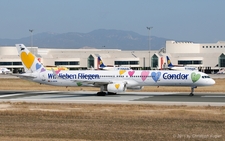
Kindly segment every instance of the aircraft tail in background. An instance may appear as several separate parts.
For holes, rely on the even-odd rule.
[[[25,72],[27,73],[40,72],[45,71],[45,68],[44,67],[32,53],[22,44],[16,44],[16,46],[19,56],[20,57],[24,68],[25,68]]]
[[[98,69],[103,70],[131,70],[131,68],[130,67],[122,66],[107,65],[104,64],[100,56],[98,56],[98,62],[99,66]]]
[[[174,67],[169,57],[167,56],[166,55],[167,61],[168,68],[169,67]]]
[[[100,56],[98,56],[98,60],[99,68],[103,68],[106,67],[103,62]]]
[[[194,66],[178,66],[176,65],[174,66],[171,61],[169,57],[167,56],[166,55],[167,59],[168,69],[172,70],[176,70],[185,71],[183,70],[188,71],[198,71],[198,68]]]

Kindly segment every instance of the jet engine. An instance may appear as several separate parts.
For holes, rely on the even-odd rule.
[[[107,87],[107,91],[110,92],[115,93],[122,92],[126,91],[126,87],[124,83],[114,83],[112,84],[108,84]]]

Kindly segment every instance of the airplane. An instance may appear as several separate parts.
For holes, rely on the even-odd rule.
[[[12,73],[9,69],[5,68],[0,68],[0,74],[11,74]]]
[[[99,68],[97,69],[104,70],[132,70],[128,67],[124,66],[118,66],[108,65],[106,66],[103,62],[100,56],[98,56],[98,60]]]
[[[90,70],[62,70],[54,71],[46,70],[45,68],[31,52],[22,44],[16,44],[16,47],[26,73],[16,75],[19,76],[18,77],[35,82],[42,84],[46,84],[49,85],[70,87],[77,86],[87,86],[100,87],[100,91],[97,92],[97,96],[102,96],[124,92],[128,89],[135,90],[141,90],[145,86],[184,86],[191,87],[191,91],[190,96],[193,96],[194,88],[202,86],[210,86],[215,84],[215,81],[206,74],[202,72],[184,71],[157,70],[114,70],[110,71]]]
[[[224,74],[225,73],[225,69],[221,69],[215,74]]]
[[[172,70],[176,70],[185,71],[183,70],[188,71],[198,71],[198,68],[193,66],[174,66],[168,56],[166,56],[167,59],[168,69]]]
[[[56,71],[59,70],[70,70],[68,68],[61,66],[45,66],[45,69],[49,70],[53,70],[52,69]]]

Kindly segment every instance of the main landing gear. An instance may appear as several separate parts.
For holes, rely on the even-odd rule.
[[[97,96],[105,96],[106,94],[107,93],[103,91],[106,91],[106,85],[102,85],[101,87],[100,85],[100,92],[97,92]]]
[[[192,88],[191,86],[191,94],[190,92],[189,96],[194,96],[194,88],[197,88],[197,86],[193,86]]]
[[[116,95],[118,93],[108,92],[108,95]]]
[[[102,91],[103,92],[97,92],[97,96],[105,96],[106,94],[111,95],[116,95],[117,93],[110,92],[106,92]]]
[[[100,92],[97,92],[97,96],[105,96],[106,94],[111,95],[115,95],[118,93],[108,92],[107,91],[107,86],[106,85],[102,85],[101,87],[100,85]]]
[[[100,92],[97,92],[97,96],[105,96],[106,94],[106,92],[102,92],[104,91]]]

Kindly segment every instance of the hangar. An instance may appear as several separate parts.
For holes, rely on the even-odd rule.
[[[133,69],[162,69],[167,68],[166,56],[169,56],[173,64],[180,65],[185,65],[194,66],[198,67],[200,71],[203,71],[207,73],[212,73],[217,71],[222,68],[225,68],[225,41],[219,41],[216,43],[198,43],[188,42],[166,41],[166,46],[159,50],[131,50],[109,49],[56,49],[32,47],[28,47],[31,52],[35,54],[41,63],[46,66],[62,66],[66,67],[71,70],[98,68],[98,64],[97,57],[100,55],[105,64],[109,65],[124,66],[130,67]],[[22,63],[21,62],[16,49],[14,46],[2,46],[0,49],[0,67],[4,67],[9,69],[14,72],[23,71]]]

